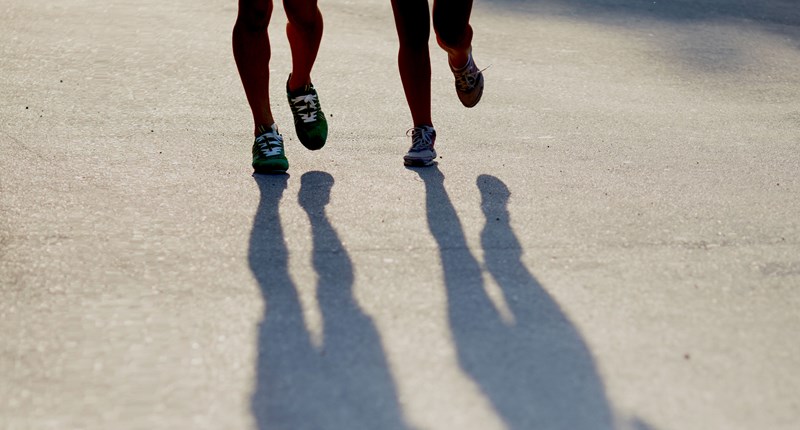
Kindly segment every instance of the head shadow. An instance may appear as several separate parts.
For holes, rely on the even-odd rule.
[[[591,353],[581,335],[558,304],[528,270],[522,259],[522,248],[511,226],[508,205],[511,194],[507,186],[495,176],[481,175],[476,181],[481,194],[481,207],[486,218],[480,241],[484,252],[484,265],[480,263],[468,248],[463,228],[444,184],[444,176],[436,166],[423,169],[414,169],[425,183],[428,226],[438,245],[442,266],[448,304],[448,321],[457,351],[459,364],[480,388],[508,429],[543,429],[547,428],[596,429],[614,429],[613,414]],[[504,317],[487,294],[484,275],[493,278],[500,289],[512,319]]]
[[[255,388],[251,400],[251,408],[258,429],[408,429],[399,406],[394,381],[389,371],[380,337],[371,318],[362,311],[352,294],[354,276],[352,263],[348,254],[325,212],[334,183],[333,177],[326,172],[308,172],[302,176],[298,202],[307,214],[311,226],[313,246],[310,265],[318,276],[314,286],[322,317],[322,344],[315,344],[304,319],[297,286],[289,271],[288,263],[290,254],[283,233],[279,208],[288,183],[288,176],[255,176],[261,195],[250,238],[248,259],[265,301],[265,314],[259,326]]]

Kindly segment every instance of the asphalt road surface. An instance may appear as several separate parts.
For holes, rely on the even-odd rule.
[[[459,105],[443,52],[432,41],[434,122],[438,133],[438,166],[413,170],[402,167],[411,122],[396,67],[397,42],[388,0],[320,0],[326,29],[313,78],[331,125],[328,146],[310,153],[297,142],[282,87],[291,67],[281,4],[276,6],[271,26],[273,107],[292,164],[288,176],[252,176],[250,115],[232,57],[230,37],[236,1],[176,1],[4,0],[0,12],[0,429],[562,429],[619,430],[796,429],[800,427],[800,12],[796,1],[476,0],[474,54],[486,77],[485,97],[474,110]]]

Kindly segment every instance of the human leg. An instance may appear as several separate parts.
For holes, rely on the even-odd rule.
[[[473,30],[469,23],[472,6],[472,0],[434,0],[433,13],[433,23],[438,45],[447,52],[449,62],[452,68],[460,68],[466,64],[470,53]]]
[[[327,121],[321,108],[317,92],[312,84],[310,75],[319,49],[323,30],[323,21],[316,0],[283,0],[288,21],[286,29],[292,55],[292,72],[289,76],[286,87],[288,101],[292,111],[296,133],[301,143],[308,149],[315,150],[322,148],[326,142],[328,130]]]
[[[428,44],[430,33],[430,18],[427,0],[392,0],[392,4],[399,41],[398,63],[401,80],[406,98],[411,114],[414,127],[409,130],[412,141],[411,147],[404,157],[404,164],[411,166],[431,166],[437,156],[434,147],[436,135],[431,119],[431,74],[430,55]]]
[[[289,90],[295,90],[311,83],[310,74],[317,56],[323,32],[323,19],[316,0],[284,0],[283,4],[288,20],[286,28],[287,37],[289,42],[292,56],[292,73],[288,82]]]
[[[274,122],[269,103],[269,62],[271,54],[269,39],[267,29],[273,8],[272,0],[239,0],[239,8],[237,18],[233,30],[233,54],[253,116],[256,133],[259,126],[270,128]]]
[[[447,52],[449,64],[455,79],[455,86],[458,97],[462,104],[467,107],[473,107],[480,101],[484,86],[484,78],[482,72],[476,65],[472,56],[472,43],[473,30],[469,23],[472,5],[472,0],[435,0],[433,11],[433,20],[438,44]]]
[[[268,173],[285,172],[288,168],[288,162],[285,156],[282,138],[277,129],[271,112],[269,100],[269,63],[271,52],[267,30],[273,7],[272,0],[239,0],[239,8],[236,22],[234,26],[232,40],[234,57],[245,92],[254,120],[254,133],[256,137],[252,149],[253,160],[252,165],[256,173]]]
[[[392,0],[395,23],[399,39],[398,65],[402,83],[414,126],[432,126],[431,111],[431,69],[428,42],[430,34],[430,18],[427,0]]]

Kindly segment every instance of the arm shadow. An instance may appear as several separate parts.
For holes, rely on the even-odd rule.
[[[487,220],[481,236],[486,272],[494,278],[501,289],[514,321],[505,321],[486,293],[482,266],[469,250],[460,221],[444,185],[444,175],[435,167],[423,169],[414,169],[425,183],[428,225],[439,247],[448,302],[448,319],[456,347],[460,366],[475,381],[509,429],[587,429],[600,430],[614,428],[612,412],[592,356],[580,334],[556,302],[538,282],[521,261],[522,250],[511,226],[507,205],[510,193],[505,184],[494,176],[482,175],[476,180],[482,196],[482,208]]]
[[[323,320],[323,337],[321,345],[314,345],[305,324],[296,286],[290,275],[288,266],[289,252],[282,231],[279,207],[289,176],[255,176],[261,195],[249,245],[249,264],[265,299],[265,315],[259,327],[256,385],[251,401],[252,411],[259,429],[337,429],[407,429],[397,397],[395,383],[389,371],[379,334],[371,318],[360,309],[352,294],[354,275],[352,263],[343,245],[325,213],[334,181],[332,176],[323,172],[308,172],[302,176],[298,201],[309,217],[313,238],[312,265],[317,274],[316,294]]]

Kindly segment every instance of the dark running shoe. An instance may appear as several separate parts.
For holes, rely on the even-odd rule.
[[[429,166],[433,164],[437,155],[434,148],[436,136],[434,128],[430,126],[419,126],[407,131],[407,135],[411,131],[412,144],[404,158],[404,164],[407,166]]]
[[[252,163],[255,173],[265,174],[276,173],[285,173],[289,166],[285,154],[282,136],[278,132],[277,126],[274,124],[269,128],[259,126],[259,134],[255,139],[252,149],[253,159]]]
[[[293,91],[289,91],[287,79],[287,96],[294,120],[295,129],[299,140],[305,147],[311,150],[316,150],[320,149],[325,145],[327,137],[328,129],[326,118],[320,107],[318,95],[313,85],[309,84],[299,89]]]
[[[484,87],[484,78],[482,72],[476,65],[470,52],[469,58],[466,65],[461,68],[456,69],[451,66],[451,70],[455,78],[455,86],[458,97],[462,104],[468,108],[473,107],[480,101]]]

